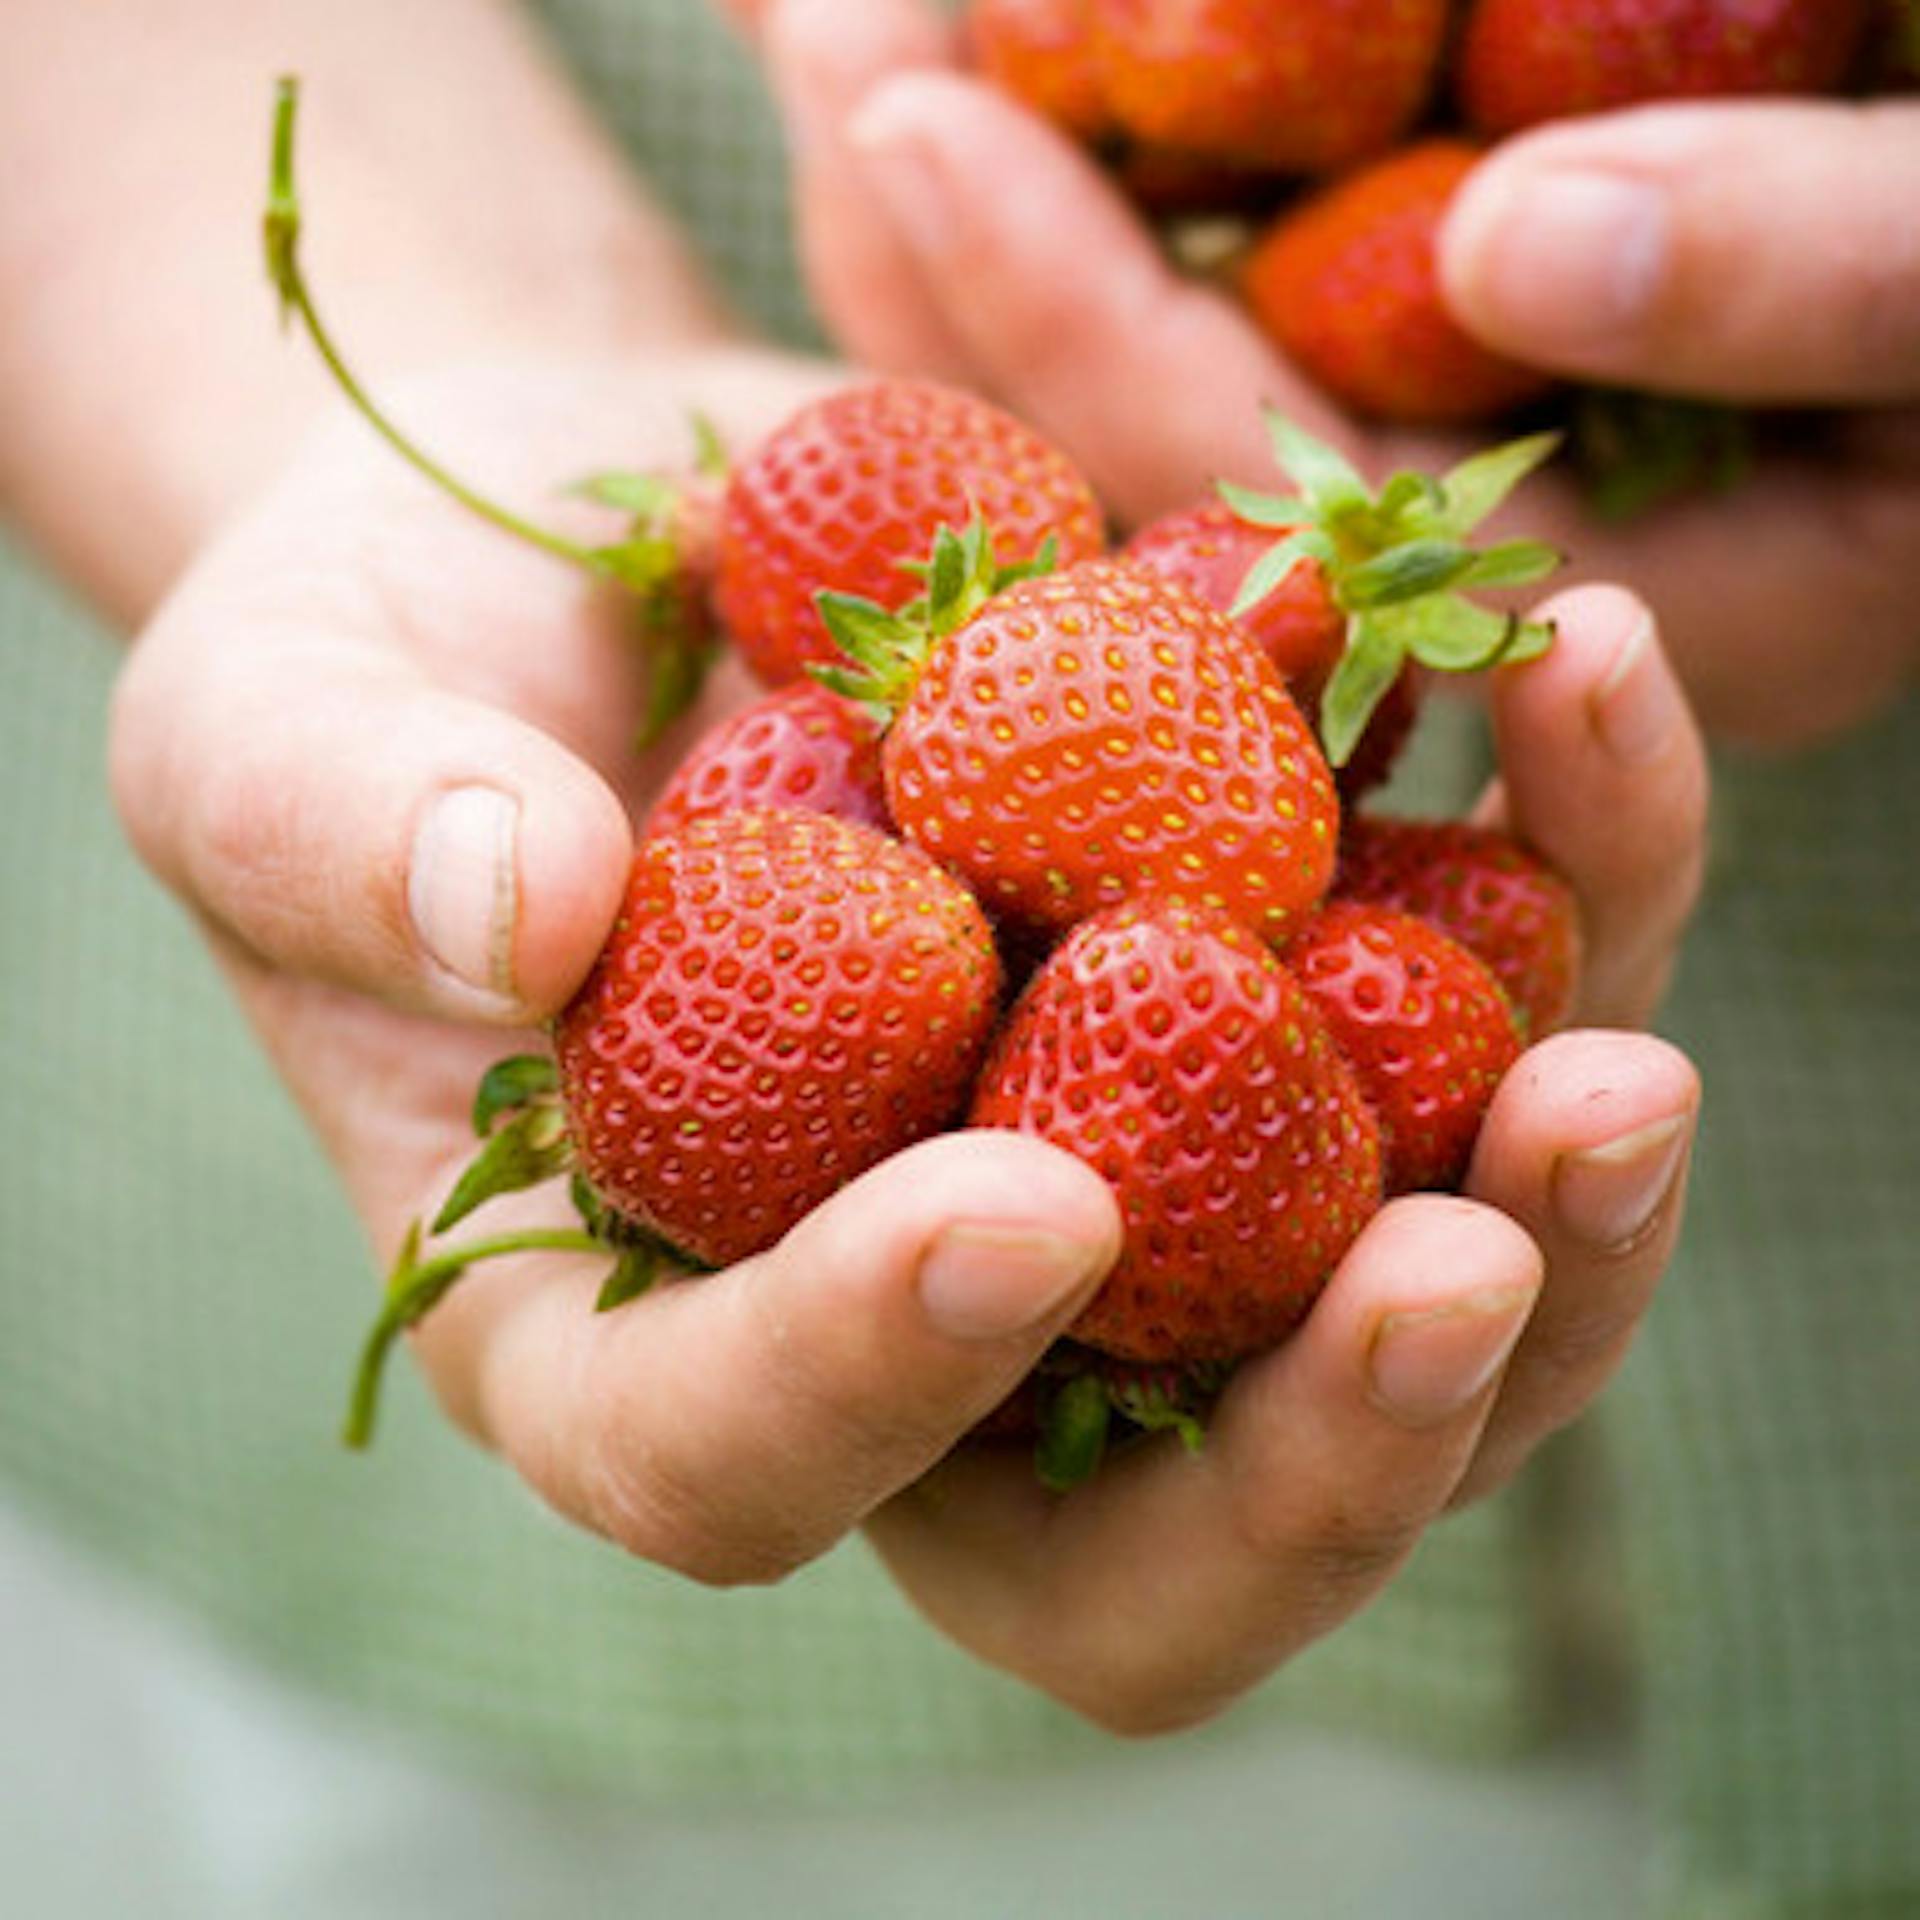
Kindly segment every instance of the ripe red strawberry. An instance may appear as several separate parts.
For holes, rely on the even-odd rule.
[[[964,878],[988,906],[1025,933],[1059,930],[1137,891],[1171,891],[1233,911],[1264,937],[1278,942],[1321,899],[1330,881],[1339,817],[1328,767],[1278,674],[1236,626],[1180,589],[1115,560],[1092,561],[993,591],[998,576],[983,527],[942,537],[930,575],[935,588],[917,623],[891,621],[861,603],[827,602],[835,632],[860,668],[824,676],[838,689],[896,710],[882,753],[889,810],[900,831]]]
[[[1232,613],[1248,575],[1272,545],[1272,533],[1241,519],[1222,499],[1212,499],[1166,516],[1137,531],[1122,550],[1123,558],[1179,585],[1223,613]],[[1307,558],[1289,572],[1273,592],[1237,619],[1279,671],[1305,716],[1317,729],[1321,695],[1345,648],[1349,623],[1319,562]],[[1387,779],[1415,724],[1420,698],[1417,671],[1404,666],[1373,713],[1352,755],[1334,771],[1343,803],[1350,805]]]
[[[1137,530],[1120,551],[1123,558],[1177,584],[1222,613],[1231,613],[1248,574],[1273,544],[1273,532],[1240,519],[1223,500],[1212,498],[1164,516]],[[1324,677],[1338,659],[1345,642],[1346,616],[1335,600],[1324,567],[1311,559],[1294,568],[1274,591],[1238,621],[1292,687],[1305,678]]]
[[[1111,111],[1131,136],[1157,146],[1278,172],[1319,172],[1344,168],[1389,146],[1416,117],[1432,86],[1446,24],[1447,0],[1088,0],[1102,87]]]
[[[1868,0],[1478,0],[1466,23],[1457,65],[1459,101],[1471,125],[1495,137],[1546,121],[1664,99],[1832,91],[1845,77],[1868,20]]]
[[[371,1440],[383,1360],[401,1331],[422,1319],[476,1260],[534,1247],[615,1255],[599,1305],[614,1307],[652,1284],[664,1255],[683,1265],[723,1265],[764,1249],[834,1190],[880,1160],[953,1122],[964,1106],[994,1020],[1001,979],[990,931],[973,898],[921,853],[864,825],[800,809],[710,815],[645,840],[636,853],[621,911],[586,982],[553,1023],[554,1054],[504,1060],[483,1078],[473,1116],[484,1143],[430,1227],[439,1235],[491,1198],[571,1172],[582,1229],[525,1229],[421,1258],[421,1227],[408,1234],[361,1357],[345,1438],[356,1447]]]
[[[867,710],[809,679],[769,692],[712,729],[693,746],[656,802],[647,821],[649,834],[669,832],[702,815],[765,807],[802,808],[889,829],[880,769],[880,725]]]
[[[917,851],[861,825],[809,812],[772,810],[711,816],[641,844],[621,913],[589,978],[554,1023],[554,1049],[576,1165],[603,1204],[707,1264],[723,1265],[766,1247],[830,1193],[867,1167],[949,1122],[963,1103],[996,1009],[1000,974],[986,921],[967,892]]]
[[[1389,1193],[1458,1186],[1495,1089],[1522,1049],[1520,1035],[1506,994],[1484,962],[1433,925],[1395,909],[1353,900],[1330,902],[1288,947],[1284,960],[1314,1003],[1379,1118],[1386,1152],[1386,1183]]]
[[[1372,816],[1351,820],[1343,840],[1337,896],[1393,906],[1433,924],[1478,956],[1497,978],[1520,1017],[1524,1036],[1535,1041],[1562,1025],[1571,1013],[1577,992],[1581,949],[1577,904],[1567,881],[1507,834],[1462,822],[1417,821]]]
[[[1489,420],[1549,390],[1548,377],[1489,351],[1456,324],[1442,301],[1436,270],[1436,238],[1446,207],[1478,156],[1475,148],[1454,140],[1431,140],[1387,156],[1321,190],[1278,217],[1241,268],[1241,291],[1252,315],[1283,353],[1332,397],[1363,416],[1419,424],[1458,424]]]
[[[928,383],[886,378],[849,387],[801,409],[734,468],[722,498],[715,606],[738,650],[761,679],[774,686],[800,677],[808,665],[838,658],[814,604],[821,589],[860,596],[895,609],[921,590],[903,563],[923,559],[938,527],[987,518],[1007,559],[1030,560],[1052,539],[1062,561],[1092,556],[1105,545],[1100,510],[1092,491],[1068,460],[1029,428],[975,397]]]
[[[1123,1358],[1160,1362],[1235,1359],[1273,1344],[1292,1330],[1382,1197],[1379,1128],[1353,1076],[1297,982],[1243,926],[1219,911],[1144,898],[1090,919],[1069,935],[1027,989],[997,1041],[974,1098],[972,1125],[1020,1129],[1057,1143],[1100,1171],[1118,1194],[1126,1233],[1115,1270],[1071,1329],[1072,1338]]]
[[[966,43],[973,63],[986,77],[1072,137],[1089,144],[1104,139],[1114,130],[1093,56],[1088,0],[973,0],[965,18]]]

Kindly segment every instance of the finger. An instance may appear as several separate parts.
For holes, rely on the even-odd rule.
[[[1920,108],[1912,104],[1746,104],[1652,108],[1571,122],[1503,144],[1476,172],[1453,206],[1441,240],[1442,285],[1461,320],[1496,349],[1571,374],[1652,389],[1738,400],[1854,402],[1920,397],[1920,229],[1913,218],[1913,181],[1920,168]]]
[[[1533,845],[1568,878],[1578,896],[1584,946],[1577,1016],[1588,1024],[1639,1025],[1658,1005],[1699,890],[1704,858],[1707,780],[1702,743],[1645,604],[1618,587],[1587,587],[1558,596],[1538,610],[1555,627],[1555,643],[1543,657],[1493,674],[1493,715],[1502,781],[1487,816]]]
[[[1896,695],[1920,660],[1920,630],[1912,615],[1914,555],[1920,551],[1920,460],[1888,431],[1868,432],[1875,416],[1859,414],[1837,425],[1825,457],[1764,457],[1730,497],[1707,491],[1663,504],[1657,512],[1623,526],[1605,526],[1582,516],[1569,490],[1560,490],[1557,522],[1574,550],[1574,573],[1589,580],[1630,580],[1660,612],[1663,634],[1703,721],[1714,735],[1766,747],[1797,747],[1847,728]]]
[[[878,1503],[921,1474],[1009,1391],[1097,1284],[1118,1250],[1118,1211],[1103,1179],[1058,1149],[1008,1133],[947,1134],[897,1156],[833,1197],[766,1255],[711,1277],[668,1286],[609,1316],[589,1311],[598,1275],[477,1270],[426,1323],[421,1348],[453,1412],[498,1446],[558,1510],[649,1560],[720,1585],[777,1578],[826,1549]]]
[[[1262,400],[1280,404],[1312,430],[1340,440],[1351,430],[1272,354],[1229,300],[1177,274],[1095,164],[1046,125],[982,85],[948,75],[912,74],[889,80],[871,92],[851,128],[870,190],[919,267],[922,282],[992,390],[1074,453],[1103,497],[1130,523],[1191,503],[1224,473],[1262,482],[1273,473],[1257,410]],[[1155,394],[1152,406],[1116,397]]]
[[[891,74],[948,66],[954,57],[952,27],[926,0],[782,0],[763,10],[762,50],[786,130],[796,231],[811,297],[834,340],[850,358],[877,369],[965,383],[973,376],[972,360],[922,279],[914,256],[894,227],[861,159],[849,146],[848,122],[867,93]]]
[[[871,1522],[874,1542],[924,1610],[964,1644],[1116,1730],[1143,1733],[1189,1724],[1209,1714],[1358,1608],[1388,1580],[1465,1473],[1507,1356],[1523,1329],[1542,1280],[1540,1252],[1510,1219],[1466,1200],[1426,1195],[1394,1202],[1367,1226],[1298,1335],[1276,1352],[1244,1367],[1221,1402],[1198,1458],[1166,1436],[1107,1464],[1093,1482],[1058,1502],[1037,1490],[1029,1464],[964,1453]]]
[[[160,878],[244,948],[279,968],[357,990],[405,1008],[514,1024],[554,1011],[583,978],[615,914],[631,856],[631,833],[619,801],[594,771],[545,735],[492,706],[443,692],[394,657],[327,636],[234,629],[231,615],[187,592],[138,646],[117,690],[110,753],[115,798],[133,841]]]
[[[1506,1376],[1471,1470],[1455,1494],[1457,1503],[1502,1486],[1543,1439],[1581,1414],[1622,1362],[1668,1262],[1680,1221],[1700,1093],[1694,1069],[1677,1049],[1649,1036],[1583,1031],[1558,1035],[1527,1052],[1499,1089],[1477,1145],[1466,1191],[1520,1221],[1544,1251],[1549,1278]]]

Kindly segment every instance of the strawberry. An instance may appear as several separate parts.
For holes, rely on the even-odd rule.
[[[1284,957],[1355,1073],[1380,1122],[1386,1154],[1386,1185],[1389,1193],[1457,1186],[1496,1087],[1521,1050],[1520,1034],[1505,993],[1486,964],[1436,927],[1403,912],[1361,900],[1332,901],[1291,943]]]
[[[500,1064],[484,1079],[474,1110],[484,1145],[431,1225],[441,1234],[491,1197],[571,1172],[584,1229],[521,1231],[421,1259],[418,1227],[406,1241],[363,1355],[347,1431],[353,1445],[370,1438],[380,1369],[395,1338],[432,1308],[468,1265],[494,1254],[539,1246],[616,1254],[600,1303],[612,1307],[650,1285],[663,1255],[694,1266],[726,1265],[767,1247],[830,1193],[885,1157],[950,1124],[964,1107],[996,1013],[1001,978],[990,930],[973,898],[921,853],[862,824],[799,810],[772,809],[703,816],[640,844],[620,912],[586,981],[553,1023],[553,1058],[526,1056]]]
[[[1271,544],[1271,534],[1239,518],[1222,500],[1212,499],[1163,517],[1136,532],[1121,551],[1123,558],[1177,584],[1223,613],[1232,613],[1247,576]],[[1321,695],[1346,645],[1347,615],[1335,600],[1324,567],[1309,558],[1294,568],[1268,597],[1239,617],[1242,626],[1280,672],[1303,713],[1318,732]],[[1401,670],[1377,708],[1352,756],[1334,770],[1342,803],[1350,805],[1387,779],[1412,730],[1419,708],[1418,673],[1411,665]]]
[[[1458,57],[1457,93],[1468,122],[1485,135],[1500,136],[1541,122],[1659,100],[1737,95],[1822,93],[1836,89],[1844,79],[1867,26],[1868,0],[1478,0],[1467,19]]]
[[[1111,112],[1129,134],[1151,145],[1275,172],[1321,172],[1345,168],[1389,146],[1418,114],[1433,84],[1446,24],[1447,0],[1087,0],[1101,85]]]
[[[875,1162],[948,1123],[963,1102],[996,1008],[1000,979],[990,933],[972,897],[916,850],[854,823],[795,810],[715,815],[642,843],[620,915],[588,979],[554,1024],[554,1048],[576,1165],[605,1205],[708,1264],[726,1264],[766,1247],[827,1195]]]
[[[701,815],[765,807],[802,808],[889,829],[880,772],[880,727],[869,712],[809,679],[771,691],[722,722],[696,742],[656,801],[648,820],[649,834],[666,833]]]
[[[983,515],[994,525],[1003,553],[1025,561],[1051,543],[1062,561],[1090,557],[1105,546],[1100,510],[1092,491],[1070,462],[1032,430],[978,398],[924,382],[882,378],[846,388],[800,409],[733,469],[721,503],[714,604],[738,650],[762,680],[774,686],[800,677],[808,665],[837,657],[814,602],[822,589],[857,595],[894,609],[914,596],[917,584],[903,564],[922,558],[939,527]]]
[[[975,1095],[971,1124],[1021,1130],[1052,1141],[1101,1171],[1117,1193],[1126,1230],[1121,1255],[1107,1281],[1070,1330],[1072,1338],[1126,1359],[1176,1363],[1235,1359],[1280,1341],[1305,1313],[1329,1273],[1381,1201],[1380,1130],[1361,1090],[1301,987],[1246,928],[1220,910],[1145,898],[1092,917],[1068,935],[1027,989],[998,1038]]]
[[[1175,583],[1222,613],[1231,613],[1247,576],[1272,543],[1271,533],[1239,518],[1224,501],[1214,497],[1162,517],[1135,531],[1121,550],[1121,557]],[[1333,597],[1325,569],[1310,559],[1292,570],[1270,596],[1239,617],[1239,623],[1296,691],[1302,680],[1323,679],[1339,657],[1345,642],[1346,616]]]
[[[1489,420],[1549,390],[1548,377],[1491,352],[1460,328],[1444,306],[1436,270],[1436,236],[1451,198],[1478,158],[1476,149],[1460,141],[1435,139],[1395,152],[1328,186],[1281,214],[1255,245],[1241,269],[1240,290],[1254,319],[1286,356],[1343,406],[1372,418],[1426,425],[1461,424]]]
[[[1560,1027],[1571,1014],[1577,993],[1581,946],[1577,905],[1569,884],[1541,859],[1505,833],[1463,822],[1429,822],[1373,816],[1351,820],[1343,840],[1337,897],[1385,904],[1428,921],[1481,958],[1505,990],[1529,1039],[1538,1039]]]
[[[1114,130],[1094,61],[1088,0],[973,0],[964,20],[966,45],[973,65],[987,78],[1073,138],[1089,144],[1102,140]]]
[[[1115,560],[1098,560],[1002,586],[985,529],[977,522],[964,536],[942,533],[929,574],[932,589],[911,620],[890,619],[877,607],[828,595],[822,608],[855,667],[822,674],[836,689],[893,711],[882,760],[889,811],[903,833],[964,878],[988,906],[1025,933],[1057,931],[1137,890],[1175,891],[1232,910],[1264,937],[1278,941],[1320,900],[1330,881],[1339,810],[1326,763],[1279,676],[1237,626],[1180,589]]]

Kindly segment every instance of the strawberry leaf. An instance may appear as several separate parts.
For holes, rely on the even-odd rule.
[[[1548,577],[1564,563],[1565,555],[1547,543],[1535,540],[1520,539],[1497,544],[1471,556],[1470,564],[1457,581],[1457,585],[1496,588],[1530,585]]]
[[[1273,546],[1254,563],[1243,580],[1230,611],[1234,618],[1244,617],[1279,588],[1302,561],[1317,560],[1326,566],[1333,558],[1333,543],[1316,528],[1308,527],[1299,530]]]
[[[443,1233],[489,1200],[543,1183],[568,1169],[573,1154],[558,1100],[529,1104],[493,1132],[461,1175],[430,1226],[433,1233]]]
[[[1253,526],[1276,530],[1298,528],[1312,519],[1312,510],[1307,502],[1296,497],[1259,492],[1225,480],[1215,482],[1216,492],[1238,519]]]
[[[651,1239],[641,1238],[621,1247],[616,1264],[603,1283],[595,1301],[595,1313],[608,1312],[650,1291],[659,1279],[662,1262],[662,1248]]]
[[[1391,609],[1356,614],[1349,624],[1347,646],[1322,692],[1319,717],[1320,738],[1329,763],[1336,768],[1346,765],[1378,705],[1401,671],[1408,651],[1395,632]]]
[[[629,513],[636,518],[651,521],[670,514],[678,501],[680,490],[675,483],[658,473],[610,471],[587,475],[565,489],[570,494]]]
[[[1437,671],[1456,673],[1476,672],[1538,656],[1546,650],[1553,636],[1550,626],[1477,605],[1457,595],[1449,594],[1397,608],[1383,609],[1371,617],[1400,652]]]
[[[1438,530],[1462,539],[1504,504],[1517,486],[1553,456],[1561,444],[1562,435],[1550,432],[1525,437],[1469,457],[1445,474],[1437,484],[1445,503],[1437,516]]]
[[[1303,492],[1313,516],[1323,521],[1371,504],[1369,492],[1360,474],[1335,448],[1311,435],[1273,407],[1263,410],[1269,437],[1277,461]]]
[[[1344,573],[1337,588],[1340,604],[1355,610],[1395,604],[1447,588],[1467,575],[1476,557],[1458,542],[1438,539],[1414,540],[1392,547]]]
[[[1034,1462],[1039,1478],[1048,1491],[1062,1493],[1087,1482],[1097,1470],[1105,1450],[1112,1409],[1105,1383],[1090,1373],[1066,1381],[1054,1395],[1045,1410]]]
[[[484,1139],[503,1115],[527,1107],[540,1098],[557,1095],[558,1071],[555,1062],[547,1055],[529,1054],[504,1058],[487,1069],[477,1086],[471,1114],[475,1134]]]

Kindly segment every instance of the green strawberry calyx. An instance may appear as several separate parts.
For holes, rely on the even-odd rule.
[[[997,561],[990,527],[977,515],[963,530],[943,525],[936,533],[928,560],[901,562],[904,569],[921,579],[922,592],[896,610],[856,595],[822,589],[814,603],[846,663],[814,664],[809,670],[825,687],[859,703],[884,727],[910,696],[932,644],[969,623],[996,595],[1017,582],[1050,574],[1057,563],[1057,540],[1050,534],[1031,560],[1009,563]]]
[[[1270,407],[1263,412],[1275,456],[1298,490],[1294,495],[1267,494],[1222,480],[1216,490],[1239,519],[1282,536],[1248,571],[1231,612],[1239,618],[1256,609],[1304,561],[1317,561],[1347,622],[1344,649],[1320,697],[1320,729],[1328,760],[1337,768],[1348,761],[1376,707],[1409,661],[1440,672],[1473,672],[1542,655],[1553,641],[1551,626],[1474,602],[1464,590],[1516,588],[1545,580],[1564,560],[1558,550],[1539,540],[1515,539],[1475,548],[1468,538],[1560,445],[1557,433],[1535,434],[1471,456],[1438,478],[1412,471],[1395,472],[1375,493],[1345,457]]]
[[[693,702],[719,649],[706,609],[705,583],[712,569],[719,480],[724,478],[727,459],[709,422],[695,418],[693,479],[676,483],[657,476],[607,474],[592,476],[573,491],[632,516],[626,534],[602,545],[579,542],[539,526],[474,489],[405,434],[352,372],[318,312],[299,259],[302,213],[295,180],[294,139],[298,102],[298,79],[288,75],[277,82],[269,186],[261,232],[268,275],[279,297],[282,326],[300,324],[347,401],[398,455],[445,494],[494,527],[635,596],[649,668],[647,702],[638,733],[644,747]]]
[[[609,1311],[648,1291],[669,1266],[691,1270],[696,1264],[663,1240],[610,1211],[574,1169],[554,1062],[543,1055],[519,1055],[498,1062],[483,1075],[473,1102],[472,1123],[482,1143],[430,1224],[412,1223],[386,1281],[381,1306],[362,1344],[341,1439],[352,1449],[365,1449],[373,1439],[385,1362],[401,1334],[421,1322],[471,1266],[488,1259],[531,1250],[611,1255],[614,1263],[596,1297],[596,1311]],[[422,1256],[426,1237],[442,1235],[490,1199],[533,1187],[570,1174],[572,1203],[582,1222],[578,1228],[525,1228]]]

